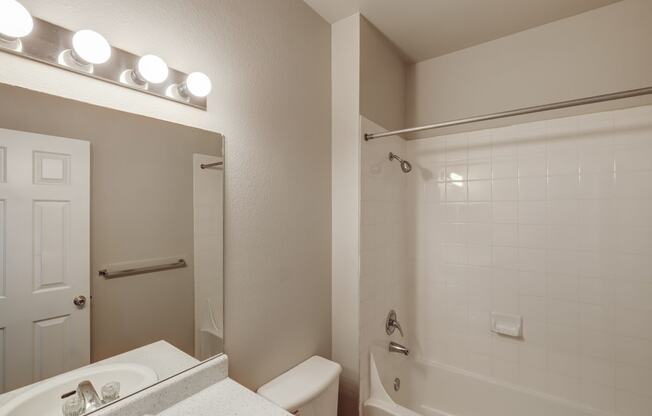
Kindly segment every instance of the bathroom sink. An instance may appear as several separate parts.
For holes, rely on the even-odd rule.
[[[0,408],[0,416],[62,416],[61,408],[64,401],[61,396],[66,393],[76,390],[78,383],[84,380],[90,380],[100,395],[101,386],[112,381],[118,381],[120,385],[120,397],[126,396],[144,388],[158,381],[158,375],[150,368],[139,364],[108,364],[87,367],[72,371],[43,381],[14,398]]]

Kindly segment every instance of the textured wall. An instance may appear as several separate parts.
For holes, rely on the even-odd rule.
[[[361,339],[362,330],[370,330],[369,303],[361,306],[361,300],[368,300],[368,293],[362,293],[361,276],[370,271],[360,260],[371,258],[361,245],[367,236],[368,227],[361,223],[361,215],[366,208],[364,181],[366,177],[364,160],[367,144],[362,141],[361,133],[381,128],[369,122],[365,116],[394,128],[402,127],[404,119],[404,101],[406,66],[398,51],[386,38],[361,15],[356,14],[332,24],[333,117],[332,168],[333,228],[332,257],[332,304],[333,358],[343,365],[340,393],[340,415],[358,414],[361,380],[367,385],[367,338]],[[361,398],[367,397],[365,389]]]
[[[101,32],[116,46],[138,54],[157,53],[166,59],[170,66],[184,71],[203,70],[213,79],[215,89],[209,99],[209,112],[204,112],[5,54],[0,55],[0,81],[96,104],[159,118],[223,133],[226,139],[225,208],[226,349],[230,357],[231,376],[250,387],[256,387],[313,354],[330,355],[330,26],[300,0],[142,1],[133,2],[64,0],[48,1],[24,0],[24,4],[37,16],[72,29],[92,28]]]
[[[339,414],[349,416],[357,413],[359,364],[358,360],[359,306],[359,212],[360,208],[359,163],[360,154],[359,127],[359,85],[360,81],[359,60],[359,48],[360,15],[355,14],[332,25],[332,115],[332,306],[332,347],[333,359],[340,363],[343,368],[340,385]]]

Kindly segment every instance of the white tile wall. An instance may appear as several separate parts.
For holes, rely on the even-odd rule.
[[[388,153],[393,152],[400,156],[405,156],[406,146],[404,139],[396,137],[389,137],[364,143],[362,149],[361,246],[360,295],[360,384],[361,404],[368,396],[369,358],[368,353],[370,345],[380,345],[386,348],[391,338],[402,343],[397,333],[391,337],[387,336],[384,327],[385,319],[390,309],[396,309],[401,326],[408,328],[407,298],[409,289],[406,240],[405,209],[405,200],[407,189],[407,175],[402,172],[397,161],[389,162]],[[381,127],[363,118],[361,131],[382,131]]]
[[[392,141],[364,144],[366,184],[363,188],[363,234],[369,234],[367,251],[363,252],[363,310],[368,309],[369,333],[375,331],[390,302],[401,302],[386,295],[404,282],[396,281],[401,272],[395,267],[402,255],[394,224],[406,225],[405,241],[411,274],[407,304],[400,306],[410,322],[410,346],[419,356],[564,398],[612,414],[622,416],[652,415],[652,106],[406,142]],[[492,335],[489,330],[490,311],[521,314],[524,318],[524,339],[515,340]],[[380,160],[392,145],[414,165],[413,173],[403,176],[398,168]],[[399,219],[401,206],[406,210],[404,223]],[[404,177],[407,181],[405,195],[400,190]]]

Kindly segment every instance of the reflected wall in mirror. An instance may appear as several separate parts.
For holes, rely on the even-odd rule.
[[[0,84],[0,214],[0,416],[26,414],[61,415],[64,402],[77,407],[82,382],[89,381],[101,402],[104,393],[106,401],[125,396],[195,365],[223,350],[223,136],[214,133]],[[25,400],[37,393],[43,396],[38,400]]]

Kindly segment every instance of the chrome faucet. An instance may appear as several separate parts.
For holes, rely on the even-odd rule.
[[[409,354],[409,349],[402,345],[392,341],[389,345],[389,351],[392,352],[400,353],[406,356],[410,355]]]
[[[102,406],[102,401],[92,383],[88,380],[84,380],[78,384],[77,390],[77,394],[83,399],[84,407],[84,413],[94,410]]]
[[[402,338],[404,335],[401,326],[397,319],[397,315],[395,311],[396,310],[391,310],[388,315],[387,317],[385,326],[386,332],[389,335],[393,334],[396,329],[398,330]]]
[[[63,394],[60,398],[66,400],[62,406],[62,412],[63,416],[77,416],[84,415],[97,409],[108,403],[118,399],[120,396],[120,383],[116,381],[109,382],[104,385],[101,390],[102,396],[101,400],[97,391],[90,380],[85,380],[80,382],[75,390]]]

